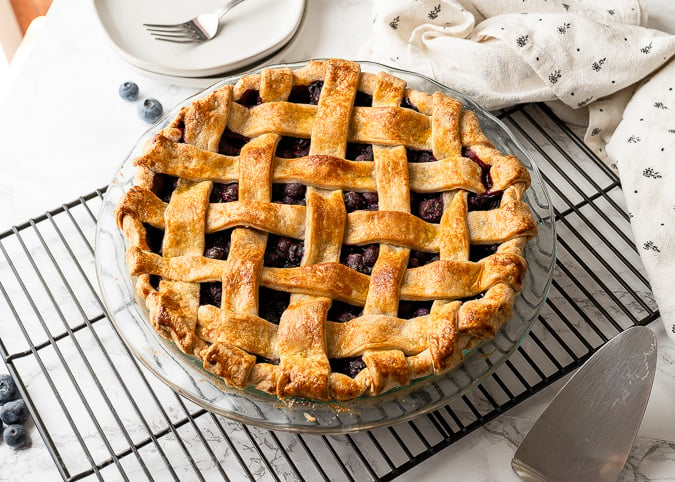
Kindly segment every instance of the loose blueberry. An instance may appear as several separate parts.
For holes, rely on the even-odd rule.
[[[139,88],[136,83],[129,81],[122,83],[119,87],[118,91],[121,98],[128,101],[134,101],[138,98]]]
[[[139,116],[145,121],[149,123],[153,123],[161,117],[163,113],[163,108],[161,103],[157,100],[153,98],[149,98],[140,103],[138,108]]]
[[[0,406],[16,398],[18,393],[17,388],[15,382],[12,377],[8,374],[2,374],[0,377]]]
[[[3,437],[6,444],[11,447],[16,448],[23,446],[27,441],[27,433],[24,427],[17,424],[13,424],[6,427],[3,432]]]
[[[8,402],[0,408],[0,418],[6,425],[21,424],[28,419],[29,415],[24,399],[19,399]]]

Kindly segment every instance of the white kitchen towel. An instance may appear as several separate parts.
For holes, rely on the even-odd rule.
[[[634,236],[668,334],[675,340],[675,298],[669,295],[675,263],[674,237],[675,189],[671,188],[675,165],[669,166],[668,157],[675,155],[675,68],[671,59],[675,52],[675,35],[648,28],[646,4],[640,0],[608,0],[592,2],[568,0],[374,0],[372,36],[361,57],[426,75],[473,98],[485,108],[492,110],[526,102],[554,101],[565,108],[556,112],[571,112],[588,121],[585,142],[611,167],[618,170],[630,215]]]

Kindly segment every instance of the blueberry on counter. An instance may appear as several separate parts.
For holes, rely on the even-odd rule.
[[[153,123],[161,117],[163,113],[163,108],[161,103],[157,100],[153,98],[147,98],[139,105],[138,110],[140,117],[144,120],[149,123]]]
[[[8,446],[16,448],[23,446],[27,441],[27,433],[25,429],[22,425],[16,424],[6,426],[3,432],[3,437],[5,442]]]
[[[18,392],[16,384],[12,377],[8,374],[0,374],[0,405],[2,405],[9,401],[13,400],[18,396]]]
[[[24,399],[19,399],[8,402],[0,408],[0,418],[6,425],[19,424],[24,422],[28,419],[29,415]]]
[[[128,101],[134,101],[138,98],[139,88],[137,84],[131,81],[123,82],[119,87],[118,91],[121,98]]]

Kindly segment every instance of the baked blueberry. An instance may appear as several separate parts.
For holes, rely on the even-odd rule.
[[[362,357],[358,357],[337,359],[330,359],[329,362],[331,366],[332,371],[345,374],[354,379],[366,366],[365,362],[364,362]]]
[[[222,134],[219,143],[218,152],[221,154],[231,156],[235,156],[239,155],[242,147],[251,140],[247,137],[234,132],[227,127]]]
[[[230,183],[226,184],[222,183],[215,183],[214,181],[209,201],[213,203],[228,202],[238,201],[238,188],[239,186],[237,182]]]
[[[341,251],[340,262],[350,268],[354,270],[368,275],[372,273],[372,270],[379,255],[379,245],[375,244],[370,245],[354,246],[343,246]]]

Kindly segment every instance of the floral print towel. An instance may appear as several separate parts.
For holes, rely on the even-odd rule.
[[[374,0],[372,37],[362,53],[363,57],[389,65],[422,73],[472,97],[485,108],[492,110],[526,102],[553,101],[561,106],[557,111],[589,123],[584,142],[619,174],[636,241],[668,334],[675,340],[675,298],[669,294],[675,269],[675,138],[675,35],[646,28],[647,10],[643,0],[608,0],[593,2],[568,0]]]

